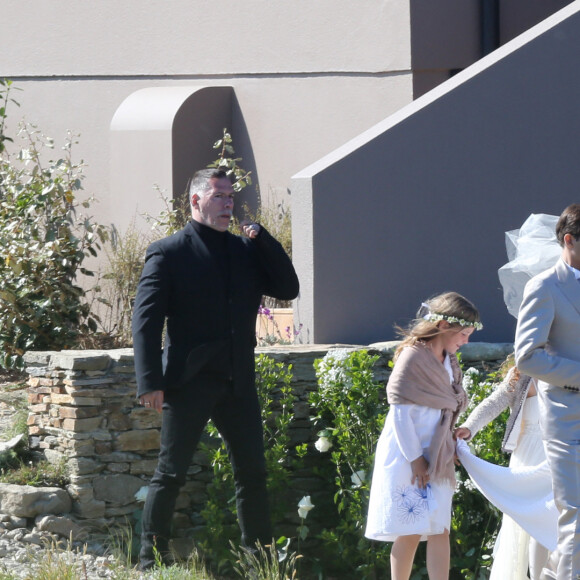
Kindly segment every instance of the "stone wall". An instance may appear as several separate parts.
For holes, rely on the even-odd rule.
[[[80,521],[102,528],[133,518],[142,505],[135,498],[135,494],[146,485],[154,470],[159,443],[160,415],[137,404],[133,355],[130,349],[103,351],[28,352],[25,357],[29,379],[29,427],[31,447],[42,451],[51,462],[67,461],[71,483],[67,489],[72,499],[72,512]],[[308,394],[317,387],[313,363],[332,348],[370,349],[381,355],[374,371],[378,381],[385,383],[390,372],[388,365],[397,342],[373,344],[369,347],[337,345],[304,345],[262,348],[256,352],[266,354],[279,362],[293,365],[293,386],[297,399],[291,439],[294,444],[314,442],[316,438],[316,430],[309,419]],[[199,451],[194,457],[189,473],[189,478],[178,500],[174,523],[175,535],[184,536],[204,524],[200,514],[206,499],[205,489],[212,476],[207,458]],[[496,368],[512,350],[511,344],[472,343],[461,350],[465,366],[488,370]],[[323,485],[303,468],[296,476],[293,488],[301,493],[308,494]],[[309,451],[311,466],[319,455],[310,444]],[[289,525],[296,525],[291,516]]]

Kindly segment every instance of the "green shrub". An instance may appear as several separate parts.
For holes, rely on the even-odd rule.
[[[324,479],[334,480],[333,497],[336,511],[334,519],[319,535],[322,542],[320,568],[324,573],[340,577],[362,579],[383,577],[388,564],[390,545],[372,542],[364,537],[372,469],[376,445],[384,423],[386,405],[382,400],[385,388],[374,379],[373,368],[378,357],[365,351],[331,350],[324,358],[315,362],[318,390],[310,395],[310,405],[315,414],[314,421],[319,430],[319,437],[324,437],[331,445],[327,473],[321,474]]]
[[[84,267],[86,257],[96,256],[102,241],[107,237],[105,228],[95,224],[85,212],[91,206],[92,198],[82,201],[78,199],[83,177],[83,163],[73,162],[71,152],[75,139],[70,133],[65,142],[62,155],[53,160],[44,161],[54,143],[30,124],[21,125],[19,135],[23,145],[12,155],[5,147],[0,156],[0,275],[2,282],[0,289],[0,365],[7,368],[22,366],[22,355],[28,350],[45,350],[69,348],[79,344],[81,337],[97,330],[97,322],[86,299],[86,293],[79,283],[80,275],[92,276],[93,272]],[[4,115],[9,92],[8,87],[0,92],[4,105],[2,109]]]
[[[475,488],[462,466],[456,469],[458,486],[453,499],[453,510],[451,540],[451,578],[470,580],[481,580],[488,577],[493,547],[501,521],[501,513]],[[470,445],[477,456],[494,464],[507,465],[510,457],[500,450],[505,430],[505,424],[510,412],[506,410],[493,422],[478,433]],[[491,373],[487,376],[473,367],[464,371],[464,384],[470,399],[468,408],[459,423],[465,420],[474,408],[492,392],[497,374]]]

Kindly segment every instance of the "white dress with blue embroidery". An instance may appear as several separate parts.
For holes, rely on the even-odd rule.
[[[451,505],[454,487],[446,482],[431,482],[423,490],[412,481],[411,461],[422,455],[426,455],[435,429],[441,418],[441,410],[423,406],[412,405],[391,405],[377,447],[370,495],[368,515],[365,536],[371,540],[394,541],[398,536],[413,535],[420,535],[423,541],[430,535],[440,534],[450,529],[451,517]],[[452,381],[452,369],[447,356],[444,363]]]

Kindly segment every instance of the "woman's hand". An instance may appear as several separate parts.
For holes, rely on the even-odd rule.
[[[421,456],[411,462],[412,473],[411,484],[416,483],[418,487],[424,489],[429,481],[429,476],[428,472],[429,464],[423,455]]]

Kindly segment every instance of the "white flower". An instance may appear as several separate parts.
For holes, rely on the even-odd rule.
[[[465,390],[468,391],[473,388],[480,375],[480,371],[473,367],[471,367],[465,371],[463,376],[462,385]]]
[[[343,388],[348,390],[352,385],[352,379],[349,375],[349,370],[347,364],[347,360],[353,351],[353,349],[343,349],[333,349],[329,350],[322,360],[318,369],[319,385],[321,389],[330,389]]]
[[[360,470],[351,475],[351,479],[352,483],[355,488],[361,487],[366,478],[366,473],[364,470]]]
[[[136,492],[134,496],[136,501],[139,502],[144,502],[147,496],[148,490],[148,486],[143,486]]]
[[[445,320],[451,324],[458,324],[464,327],[473,327],[477,330],[483,329],[483,324],[480,322],[473,322],[453,316],[436,313],[429,312],[423,316],[423,319],[436,323],[437,322]]]
[[[467,490],[474,491],[477,489],[471,479],[467,479],[463,481],[463,485]]]
[[[334,349],[330,349],[322,359],[328,362],[338,362],[346,360],[353,351],[353,349],[338,348]]]
[[[323,453],[328,451],[333,445],[329,438],[324,436],[321,436],[315,443],[315,447],[319,452]]]
[[[303,519],[307,518],[308,513],[311,509],[315,507],[311,502],[311,498],[309,495],[303,497],[298,504],[298,513],[300,518]]]

